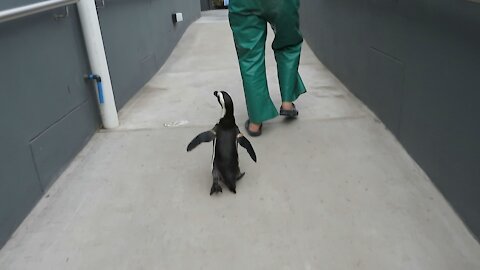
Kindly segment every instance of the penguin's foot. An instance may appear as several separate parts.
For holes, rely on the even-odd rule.
[[[210,195],[213,195],[215,192],[215,194],[221,192],[222,192],[222,190],[221,186],[217,183],[213,183],[212,187],[211,188]]]
[[[228,181],[226,182],[225,183],[225,184],[232,193],[236,194],[236,186],[235,181]]]

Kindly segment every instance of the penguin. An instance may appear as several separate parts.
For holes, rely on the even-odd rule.
[[[236,182],[246,174],[240,171],[238,157],[238,144],[246,149],[253,161],[256,162],[257,160],[256,154],[250,142],[240,131],[235,121],[234,112],[234,108],[232,99],[228,93],[224,91],[215,91],[214,95],[221,107],[222,111],[221,117],[219,121],[212,129],[199,134],[187,145],[187,152],[191,151],[200,144],[206,142],[213,142],[212,171],[213,183],[211,188],[210,195],[223,192],[219,182],[223,182],[231,192],[236,193]]]

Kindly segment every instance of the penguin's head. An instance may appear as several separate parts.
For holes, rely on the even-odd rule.
[[[220,105],[222,109],[222,113],[221,117],[223,118],[228,117],[233,117],[233,103],[232,99],[228,93],[224,91],[215,91],[214,94],[215,97],[216,95],[217,100]]]

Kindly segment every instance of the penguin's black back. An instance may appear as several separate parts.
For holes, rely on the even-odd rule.
[[[214,164],[222,173],[231,172],[234,176],[238,171],[238,163],[237,140],[238,130],[236,127],[228,128],[223,128],[220,124],[217,129],[216,139],[215,144],[215,153]],[[225,174],[224,177],[228,177]]]

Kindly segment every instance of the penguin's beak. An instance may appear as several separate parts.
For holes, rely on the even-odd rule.
[[[217,98],[218,91],[214,91],[214,96],[216,96]]]

